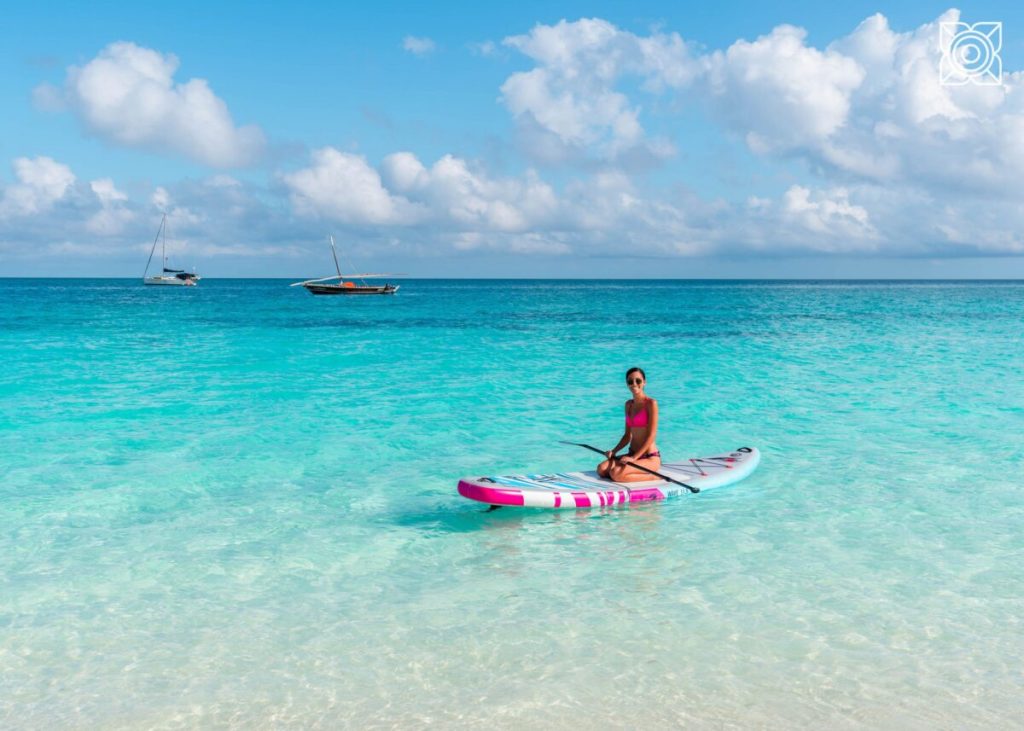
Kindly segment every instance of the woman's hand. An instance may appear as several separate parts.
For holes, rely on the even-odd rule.
[[[604,453],[607,459],[611,460],[612,459],[613,459],[615,454],[615,450],[609,450]]]

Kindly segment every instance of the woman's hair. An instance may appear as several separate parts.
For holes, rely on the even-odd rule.
[[[639,372],[642,378],[646,381],[646,375],[642,368],[636,367],[631,367],[626,373],[626,378],[628,379],[630,375],[635,372]]]

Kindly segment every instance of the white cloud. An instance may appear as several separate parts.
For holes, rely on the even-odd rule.
[[[802,252],[937,255],[1024,254],[1024,211],[1011,200],[946,200],[906,188],[863,183],[847,186],[793,185],[776,196],[755,195],[735,204],[681,190],[653,193],[624,171],[606,170],[574,178],[557,189],[533,172],[504,178],[460,158],[446,155],[428,166],[406,151],[387,156],[376,168],[360,157],[328,149],[314,154],[309,167],[282,179],[288,198],[278,197],[282,186],[264,188],[221,175],[182,181],[128,196],[109,178],[78,184],[68,167],[45,160],[17,161],[18,180],[0,191],[5,216],[0,216],[0,252],[47,253],[57,241],[68,256],[126,256],[132,267],[148,252],[161,210],[167,210],[172,227],[171,251],[176,262],[203,269],[202,257],[302,256],[295,242],[318,242],[326,221],[339,236],[351,231],[370,250],[385,246],[390,258],[468,251],[501,251],[525,255],[624,256],[667,258],[758,252],[767,255]]]
[[[526,230],[551,220],[558,205],[554,190],[531,171],[520,178],[493,179],[481,170],[474,170],[465,160],[449,155],[443,156],[428,170],[410,153],[397,153],[385,159],[382,165],[384,176],[393,189],[431,211],[435,221],[455,226],[481,230],[513,232]]]
[[[409,151],[388,155],[376,170],[362,157],[327,149],[315,153],[310,167],[284,177],[295,211],[302,216],[330,220],[341,224],[377,227],[402,238],[401,230],[414,227],[413,239],[431,239],[459,250],[486,249],[525,253],[562,254],[572,252],[630,250],[640,254],[681,255],[711,251],[713,236],[690,222],[690,213],[679,206],[643,196],[624,172],[605,171],[571,182],[561,194],[531,169],[515,177],[494,177],[477,165],[447,154],[428,167]]]
[[[877,232],[872,225],[867,211],[864,207],[850,203],[848,191],[841,187],[823,193],[819,192],[812,197],[812,191],[802,186],[794,185],[787,190],[783,198],[783,212],[785,216],[814,234],[822,234],[855,244],[866,239],[877,239]]]
[[[154,189],[150,199],[153,206],[160,211],[166,211],[170,204],[170,194],[163,186],[159,186]]]
[[[137,182],[129,195],[111,179],[103,178],[86,182],[76,181],[67,166],[42,158],[14,161],[19,179],[5,186],[0,183],[0,261],[38,259],[40,268],[50,266],[54,254],[60,254],[61,271],[78,271],[79,264],[101,274],[134,275],[144,265],[163,212],[167,211],[169,224],[168,251],[174,264],[204,268],[203,261],[213,257],[230,257],[233,262],[267,256],[270,267],[281,263],[280,257],[295,258],[304,252],[295,242],[320,240],[321,226],[314,222],[306,223],[289,214],[276,186],[268,188],[217,175],[202,180],[186,179],[145,191]],[[86,260],[110,258],[113,269],[97,268]],[[235,264],[229,264],[226,273],[235,271]]]
[[[511,111],[517,116],[529,114],[544,128],[554,133],[566,144],[583,146],[590,145],[600,140],[606,132],[614,144],[628,146],[636,143],[643,132],[637,120],[638,110],[630,106],[626,95],[605,89],[597,89],[591,94],[576,94],[558,88],[558,81],[548,69],[535,69],[529,72],[518,73],[509,78],[502,87],[502,93]]]
[[[746,204],[715,211],[708,201],[669,202],[619,186],[614,191],[589,190],[590,206],[572,197],[575,185],[569,184],[561,201],[561,219],[593,232],[595,242],[603,229],[648,248],[689,252],[736,247],[767,251],[808,250],[823,252],[953,252],[1016,253],[1022,247],[1020,170],[1024,168],[1024,73],[1004,71],[1002,87],[940,85],[939,23],[959,20],[959,11],[953,10],[909,32],[895,32],[881,13],[868,17],[848,35],[820,49],[808,44],[806,31],[785,24],[754,40],[739,39],[724,50],[698,55],[676,34],[635,35],[597,18],[534,27],[529,34],[507,38],[504,43],[536,62],[534,67],[509,77],[502,87],[502,99],[514,117],[528,152],[547,163],[598,159],[625,168],[623,148],[650,149],[636,92],[625,83],[632,77],[644,93],[670,97],[660,112],[669,120],[681,101],[699,104],[766,163],[795,158],[809,162],[808,177],[819,181],[790,186],[778,199],[750,195]]]
[[[531,170],[514,177],[497,177],[461,158],[447,154],[428,167],[410,152],[393,153],[375,167],[363,158],[328,148],[314,153],[311,166],[284,177],[295,212],[304,218],[360,227],[361,235],[376,231],[413,251],[429,242],[463,251],[483,249],[527,253],[601,254],[670,257],[749,251],[772,255],[785,252],[923,254],[933,251],[964,253],[1013,253],[1024,248],[1024,237],[1014,231],[1024,226],[1024,212],[1010,201],[968,200],[943,205],[933,196],[905,188],[864,182],[849,186],[794,184],[775,198],[753,194],[737,204],[684,192],[667,195],[643,189],[626,171],[608,169],[572,179],[559,190]]]
[[[939,80],[939,23],[959,20],[959,12],[952,9],[935,20],[905,34],[894,32],[882,14],[871,15],[849,34],[820,51],[807,45],[805,32],[785,25],[753,42],[738,41],[725,51],[708,56],[707,94],[719,118],[745,138],[750,148],[759,155],[801,156],[835,176],[917,187],[950,194],[1017,194],[1024,153],[1024,105],[1019,98],[1023,87],[1021,73],[1005,73],[1003,86],[943,86]]]
[[[1019,191],[1019,171],[1024,165],[1024,74],[1006,72],[1001,86],[944,86],[939,83],[939,24],[959,20],[959,11],[952,10],[910,32],[894,32],[882,14],[870,16],[848,35],[820,50],[808,44],[805,30],[785,24],[752,41],[739,39],[724,50],[699,55],[676,33],[633,34],[599,18],[535,26],[528,34],[506,38],[504,43],[536,62],[532,69],[512,74],[502,86],[502,101],[516,119],[525,150],[535,158],[550,163],[604,160],[623,165],[643,149],[646,164],[675,153],[670,141],[648,139],[641,120],[641,108],[623,81],[633,77],[648,95],[681,94],[686,101],[705,104],[715,119],[737,134],[755,154],[767,158],[800,157],[833,177],[979,193]]]
[[[686,84],[697,71],[686,45],[677,34],[656,34],[643,38],[622,30],[602,19],[583,19],[573,22],[562,21],[553,26],[537,25],[527,34],[505,38],[503,43],[537,62],[535,69],[513,74],[501,86],[502,100],[527,134],[527,150],[543,160],[589,153],[608,160],[638,147],[647,147],[654,158],[672,155],[673,147],[661,139],[649,144],[639,120],[640,108],[616,87],[623,77],[631,76],[641,79],[648,90]]]
[[[117,189],[112,179],[107,178],[91,181],[90,188],[100,202],[104,205],[114,205],[127,200],[127,195]]]
[[[765,153],[806,145],[809,140],[824,140],[845,124],[849,114],[851,93],[863,82],[864,71],[856,61],[834,50],[819,51],[804,44],[806,32],[796,27],[783,26],[752,42],[738,41],[726,50],[699,57],[677,33],[654,33],[644,37],[621,29],[603,19],[585,19],[535,26],[529,34],[505,38],[504,44],[535,60],[537,67],[511,75],[501,87],[503,102],[528,134],[537,157],[550,161],[557,160],[557,145],[588,151],[599,158],[614,159],[624,151],[644,145],[656,159],[674,155],[674,147],[665,140],[647,140],[640,118],[641,109],[620,86],[625,79],[634,78],[648,94],[689,88],[713,104],[723,118],[745,131],[746,139],[755,151]]]
[[[120,233],[135,217],[134,212],[126,206],[128,196],[116,188],[112,179],[106,178],[91,181],[89,185],[91,191],[100,204],[101,208],[91,216],[86,223],[86,227],[92,232],[99,235],[110,235]]]
[[[402,45],[403,49],[415,55],[422,56],[430,54],[435,50],[436,46],[434,41],[428,37],[417,37],[408,35],[404,37]]]
[[[91,132],[108,141],[120,145],[182,154],[193,160],[215,167],[233,167],[252,163],[262,154],[265,144],[264,135],[257,126],[236,127],[225,102],[214,94],[205,80],[196,78],[177,84],[173,78],[179,64],[177,57],[127,42],[117,42],[109,45],[84,66],[69,68],[65,86],[65,98],[69,106]],[[37,97],[45,98],[48,94],[37,90]]]
[[[409,152],[397,152],[386,157],[381,166],[381,172],[384,182],[389,188],[400,191],[407,191],[423,187],[429,178],[429,173],[416,156]]]
[[[314,152],[311,166],[283,176],[296,212],[349,224],[404,226],[429,223],[447,229],[517,232],[526,230],[553,216],[558,204],[553,190],[532,172],[518,178],[494,179],[459,158],[447,154],[427,169],[412,153],[402,152],[387,156],[377,171],[361,156],[326,148]]]
[[[317,216],[344,223],[401,225],[412,223],[422,217],[422,211],[401,196],[394,196],[383,186],[380,175],[363,157],[331,148],[324,148],[313,152],[312,166],[283,176],[283,180],[290,191],[292,203],[299,214]]]
[[[47,211],[68,192],[76,179],[69,167],[50,158],[44,156],[31,159],[22,157],[13,160],[13,168],[18,182],[5,188],[0,203],[0,217],[29,216]]]
[[[855,61],[835,51],[821,52],[804,44],[806,31],[785,24],[753,42],[737,41],[724,52],[716,52],[707,57],[708,71],[706,81],[711,97],[722,115],[728,117],[733,125],[746,129],[748,142],[756,152],[768,152],[812,144],[828,138],[846,123],[850,110],[850,95],[864,80],[864,71]]]

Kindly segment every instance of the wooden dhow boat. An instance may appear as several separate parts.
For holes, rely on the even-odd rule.
[[[400,286],[388,283],[381,285],[375,285],[367,284],[364,280],[372,278],[379,278],[400,275],[386,274],[359,274],[343,275],[340,270],[334,239],[330,235],[330,242],[337,274],[333,276],[293,283],[289,286],[301,286],[314,295],[382,295],[395,294]],[[351,280],[360,280],[359,284]]]

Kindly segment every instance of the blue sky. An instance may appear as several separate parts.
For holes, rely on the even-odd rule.
[[[1019,99],[1024,52],[1024,12],[1019,4],[847,3],[835,8],[811,2],[683,4],[658,3],[364,4],[185,3],[170,8],[128,3],[24,5],[8,9],[0,33],[0,101],[0,276],[138,275],[164,209],[171,217],[172,261],[210,276],[313,276],[331,271],[325,236],[334,232],[355,268],[383,268],[423,276],[711,276],[1024,277],[1020,171],[1024,160],[1024,106]],[[1002,85],[939,85],[941,22],[1002,21]]]

